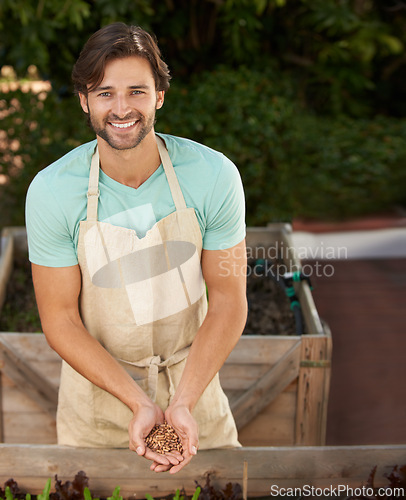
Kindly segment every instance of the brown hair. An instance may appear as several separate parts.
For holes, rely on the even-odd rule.
[[[161,58],[161,54],[155,37],[138,26],[130,26],[120,22],[116,22],[102,28],[93,34],[86,43],[81,52],[72,72],[72,78],[75,92],[85,94],[95,89],[103,80],[106,64],[109,60],[133,56],[141,57],[149,61],[155,81],[156,91],[167,91],[169,87],[170,76],[168,66]]]

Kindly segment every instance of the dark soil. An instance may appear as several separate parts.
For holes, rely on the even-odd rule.
[[[25,255],[17,256],[14,262],[14,267],[7,288],[5,302],[0,312],[0,331],[5,332],[22,332],[29,333],[42,331],[41,324],[39,318],[32,281],[31,268],[28,258]]]
[[[296,325],[295,318],[290,307],[290,302],[283,289],[267,269],[261,270],[253,263],[249,263],[247,275],[247,296],[249,308],[249,312],[244,334],[249,335],[296,335]],[[32,281],[30,264],[26,256],[20,256],[15,259],[14,268],[7,289],[6,301],[0,314],[0,331],[7,332],[24,332],[29,333],[42,331],[36,304]]]
[[[273,267],[260,267],[254,262],[249,262],[247,274],[247,296],[249,312],[244,334],[249,335],[296,335],[296,323],[294,315],[290,307],[290,301],[280,283],[274,277],[278,277],[277,268],[277,263],[274,264],[276,272]]]

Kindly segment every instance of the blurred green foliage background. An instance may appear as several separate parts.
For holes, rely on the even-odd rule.
[[[236,163],[242,175],[247,199],[247,224],[254,225],[295,218],[340,219],[406,207],[406,2],[393,0],[114,0],[2,0],[0,4],[0,64],[2,71],[0,102],[0,226],[24,224],[24,198],[29,183],[37,172],[74,147],[93,138],[72,89],[70,75],[73,64],[88,37],[101,26],[116,21],[138,24],[154,33],[174,77],[163,108],[158,112],[157,131],[188,137],[222,151]],[[43,79],[51,82],[52,90],[39,92],[21,90],[13,81]]]

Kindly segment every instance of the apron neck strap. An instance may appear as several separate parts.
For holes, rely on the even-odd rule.
[[[92,158],[90,170],[87,196],[88,200],[87,205],[87,221],[93,222],[97,221],[98,199],[100,195],[99,186],[99,155],[98,148],[97,145]]]
[[[158,149],[165,173],[167,178],[171,193],[176,209],[177,210],[185,209],[186,205],[179,183],[172,163],[164,141],[156,134]]]
[[[176,210],[186,209],[186,205],[179,183],[163,139],[158,136],[156,136],[159,153],[167,179]],[[97,220],[98,199],[100,195],[99,186],[99,156],[98,147],[96,146],[95,151],[92,157],[90,170],[87,196],[88,200],[87,207],[87,221],[92,222],[98,221]]]

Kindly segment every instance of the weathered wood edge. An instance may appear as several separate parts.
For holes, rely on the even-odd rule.
[[[100,495],[110,495],[116,486],[120,486],[123,497],[143,497],[145,493],[164,495],[184,487],[187,493],[195,490],[195,480],[203,485],[208,472],[214,485],[224,487],[229,481],[242,483],[244,461],[248,462],[248,493],[252,496],[269,494],[272,485],[283,487],[302,487],[306,485],[317,487],[337,487],[343,485],[354,488],[364,486],[372,469],[376,465],[375,486],[380,487],[388,484],[384,474],[390,472],[394,466],[406,464],[406,445],[395,445],[328,447],[244,447],[235,449],[199,451],[197,455],[184,470],[174,475],[166,473],[158,474],[150,471],[148,462],[131,451],[122,449],[96,449],[74,448],[52,445],[22,445],[0,444],[0,484],[12,476],[24,491],[41,492],[47,479],[57,475],[60,480],[72,480],[77,471],[84,470],[89,478],[92,493]]]
[[[7,285],[13,268],[13,260],[14,240],[12,234],[3,229],[0,236],[0,316],[5,301]],[[1,385],[2,387],[1,373],[2,363],[0,359],[0,442],[2,442],[4,438],[4,428],[2,402],[2,392]]]
[[[331,337],[327,336],[309,336],[303,335],[301,346],[302,350],[298,382],[296,413],[295,444],[304,446],[311,445],[315,445],[320,446],[325,444],[325,435],[327,416],[327,406],[329,385],[326,384],[326,377],[329,381],[330,374],[331,352],[331,345],[329,341]]]
[[[39,373],[28,363],[19,354],[7,340],[4,335],[0,340],[0,360],[2,363],[1,369],[17,386],[20,390],[38,404],[38,405],[52,416],[56,414],[58,395],[58,390],[44,377]]]
[[[6,290],[9,279],[12,271],[13,265],[13,260],[14,240],[11,233],[10,235],[8,231],[3,230],[1,234],[0,245],[0,314],[4,303],[6,295]]]
[[[233,413],[238,430],[249,422],[284,390],[299,374],[299,368],[301,343],[299,340],[277,363],[260,378],[237,400],[230,406]]]

